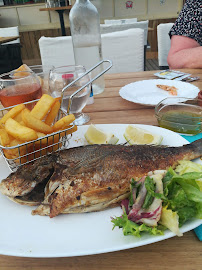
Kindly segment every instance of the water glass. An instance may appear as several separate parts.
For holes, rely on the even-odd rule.
[[[61,105],[61,109],[66,112],[67,112],[70,99],[71,95],[77,91],[83,86],[87,84],[91,80],[87,74],[82,78],[80,78],[87,70],[82,66],[77,66],[71,65],[69,66],[65,66],[54,68],[50,71],[49,82],[49,88],[50,94],[54,97],[61,97],[63,88],[68,85],[72,82],[79,78],[79,80],[74,83],[69,87],[64,92]],[[72,98],[71,102],[70,113],[73,113],[75,116],[75,125],[82,125],[88,122],[91,118],[86,114],[82,113],[82,109],[86,106],[90,93],[90,85],[85,87],[75,95]]]

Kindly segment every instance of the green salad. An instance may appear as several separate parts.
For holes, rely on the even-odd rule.
[[[117,227],[122,228],[124,235],[132,235],[140,237],[142,232],[147,232],[153,235],[163,235],[165,229],[169,229],[177,235],[181,237],[180,227],[187,221],[193,218],[197,218],[202,219],[202,165],[189,161],[181,161],[174,171],[171,167],[167,171],[159,170],[151,172],[146,176],[139,179],[131,179],[130,190],[131,190],[129,198],[122,201],[121,205],[123,210],[123,213],[121,217],[112,218],[113,228]]]

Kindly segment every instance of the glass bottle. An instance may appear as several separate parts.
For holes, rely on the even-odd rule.
[[[101,36],[100,31],[100,21],[99,14],[95,6],[88,0],[76,0],[76,2],[73,6],[70,12],[69,16],[71,32],[74,52],[75,61],[76,65],[83,65],[87,70],[102,60]],[[104,76],[102,76],[95,81],[94,81],[92,86],[94,95],[102,93],[104,90],[105,85],[104,80]],[[92,72],[91,76],[94,77],[98,74],[103,71],[102,64]]]

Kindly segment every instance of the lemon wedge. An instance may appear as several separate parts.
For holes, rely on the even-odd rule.
[[[106,133],[104,132],[100,129],[95,126],[96,125],[91,124],[84,135],[86,139],[89,144],[116,144],[118,141],[119,140],[114,134],[110,133]]]
[[[136,127],[132,125],[128,125],[125,131],[124,136],[128,143],[132,145],[135,144],[153,144],[158,145],[162,143],[163,137],[160,135],[155,134],[141,128]]]

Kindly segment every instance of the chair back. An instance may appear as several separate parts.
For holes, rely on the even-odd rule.
[[[0,36],[3,37],[18,36],[19,36],[19,30],[18,26],[13,27],[1,28],[0,29]],[[20,43],[20,39],[19,38],[17,39],[16,40],[4,43],[1,45],[6,45],[11,44]]]
[[[109,20],[104,20],[104,23],[108,25],[111,24],[109,25],[124,24],[137,22],[137,18],[131,18],[129,19],[123,19]]]
[[[169,32],[173,25],[173,23],[162,23],[157,26],[157,35],[158,53],[158,61],[160,69],[164,69],[168,68],[168,66],[167,59],[170,48],[171,43],[169,35]]]
[[[44,37],[44,36],[39,39],[39,46],[42,64],[42,65],[47,66],[54,66],[56,67],[68,65],[73,65],[75,64],[73,48],[72,42],[72,38],[71,36],[51,37]]]
[[[130,23],[124,23],[109,25],[111,24],[102,24],[100,25],[101,33],[102,34],[110,33],[114,32],[127,30],[129,29],[140,28],[144,30],[144,43],[145,47],[147,45],[148,27],[149,21],[147,20],[145,21],[136,22]]]
[[[101,34],[102,42],[103,59],[108,59],[113,61],[113,66],[108,72],[112,73],[123,72],[130,72],[141,71],[143,70],[144,54],[144,31],[141,29],[130,29],[128,30],[105,34]],[[75,64],[72,40],[71,36],[65,36],[60,37],[41,37],[39,40],[39,45],[41,57],[42,65],[47,66],[55,66],[55,67],[67,65],[73,65]]]
[[[107,73],[118,73],[129,72],[144,71],[144,33],[143,29],[129,29],[127,30],[104,34],[101,35],[102,39],[102,45],[103,59],[108,59],[112,60],[113,64],[112,68]]]

